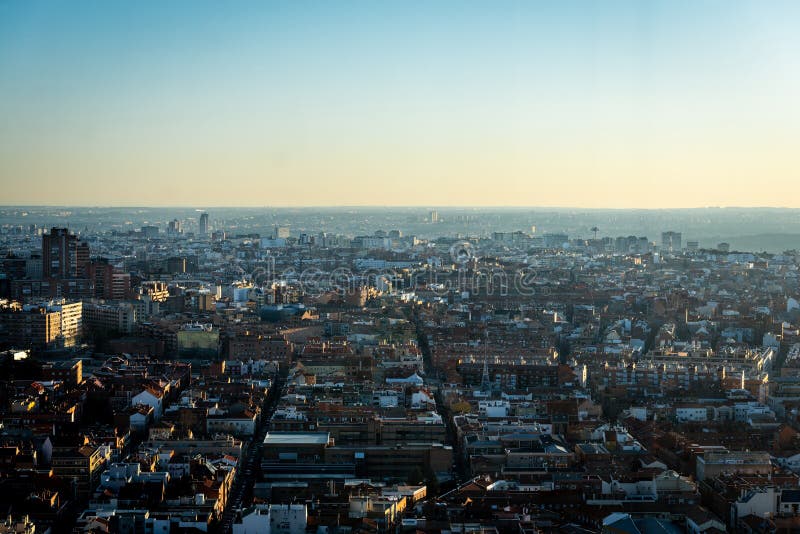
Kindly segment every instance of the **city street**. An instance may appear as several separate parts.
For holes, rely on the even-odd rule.
[[[237,512],[252,501],[253,486],[256,481],[262,452],[262,444],[269,427],[269,422],[280,398],[280,393],[285,381],[285,375],[281,371],[271,387],[263,406],[260,420],[254,437],[245,447],[226,506],[219,525],[219,533],[226,534],[231,532],[233,523],[236,517]]]

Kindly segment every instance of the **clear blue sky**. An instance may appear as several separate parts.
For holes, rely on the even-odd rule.
[[[800,205],[800,64],[800,2],[679,1],[367,2],[50,1],[0,0],[0,203],[134,205],[563,205],[593,207],[658,207],[717,205]]]

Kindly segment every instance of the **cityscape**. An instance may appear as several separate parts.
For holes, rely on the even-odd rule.
[[[787,534],[800,532],[800,74],[800,2],[785,0],[472,1],[252,0],[92,1],[0,0],[0,534]]]
[[[10,511],[7,528],[86,532],[635,532],[792,531],[800,522],[800,252],[748,252],[668,228],[652,236],[608,235],[598,226],[584,226],[579,237],[557,229],[559,218],[574,226],[599,216],[593,212],[418,209],[386,210],[332,209],[309,218],[303,210],[226,210],[222,221],[215,210],[128,210],[76,208],[6,208],[0,229],[0,341],[2,345],[2,503]],[[497,220],[526,225],[514,231],[488,231]],[[341,232],[312,231],[307,221],[314,218]],[[460,225],[483,230],[472,235],[451,232]],[[356,235],[366,224],[376,230]]]

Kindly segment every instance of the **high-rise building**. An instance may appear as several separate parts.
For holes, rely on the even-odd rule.
[[[27,300],[34,299],[56,299],[67,298],[74,299],[87,298],[92,296],[89,278],[90,250],[88,244],[66,228],[54,228],[48,233],[42,235],[41,255],[33,251],[28,259],[6,258],[0,262],[0,269],[11,275],[8,287],[4,291],[14,298]],[[16,262],[22,266],[21,271],[17,268]]]
[[[662,251],[671,252],[677,252],[682,250],[682,234],[679,232],[668,231],[662,233]]]
[[[88,276],[92,286],[92,294],[95,298],[108,299],[123,299],[129,296],[131,283],[129,273],[121,272],[116,269],[109,263],[107,259],[101,258],[90,263],[88,271]]]
[[[202,235],[207,235],[209,228],[209,215],[206,213],[201,213],[199,220],[199,233]]]
[[[177,218],[169,222],[168,227],[167,233],[171,235],[176,235],[181,233],[182,231],[181,227],[181,223]]]
[[[437,223],[439,222],[439,218],[438,211],[434,210],[431,210],[429,214],[429,219],[430,223]]]
[[[283,226],[276,226],[274,229],[274,239],[285,239],[290,237],[290,228]]]
[[[179,257],[171,257],[166,260],[166,269],[169,274],[181,274],[186,273],[187,269],[186,268],[187,263],[185,257]]]
[[[43,234],[42,247],[43,277],[57,279],[86,277],[89,260],[89,245],[79,240],[77,236],[64,228],[52,228],[49,234]]]
[[[43,275],[42,256],[40,251],[32,252],[31,253],[30,257],[26,259],[26,270],[25,274],[27,278],[32,279],[41,279]]]

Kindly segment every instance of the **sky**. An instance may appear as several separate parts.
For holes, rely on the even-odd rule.
[[[720,0],[388,1],[231,1],[0,0],[0,204],[131,206],[557,206],[591,208],[655,208],[714,206],[800,206],[800,1]]]

